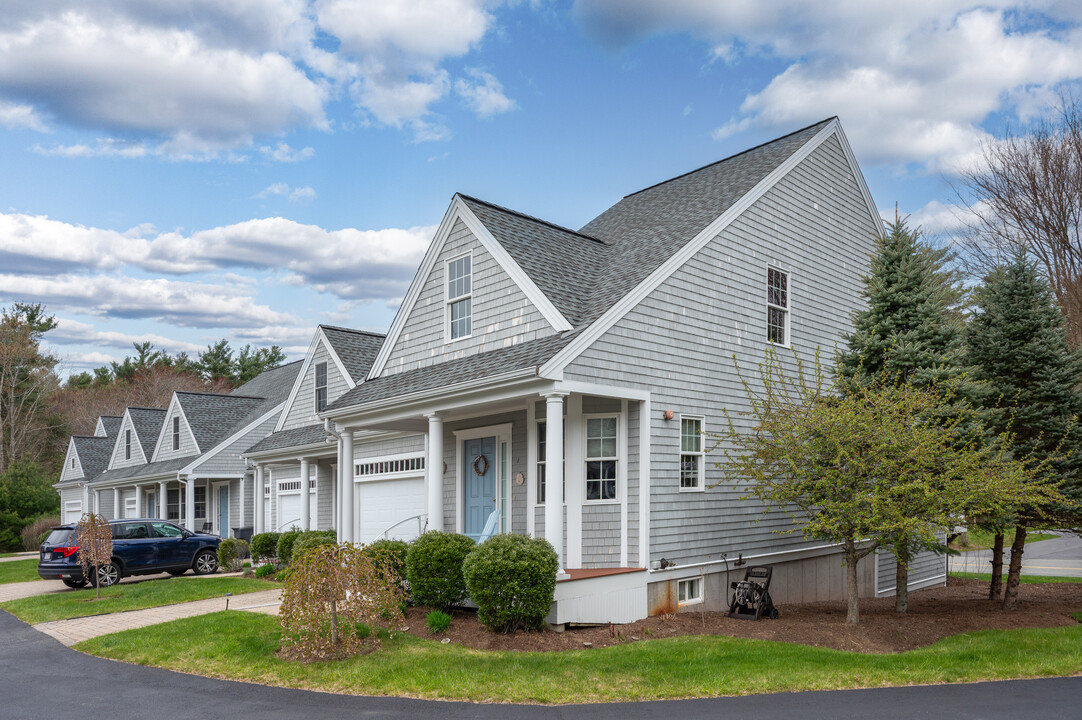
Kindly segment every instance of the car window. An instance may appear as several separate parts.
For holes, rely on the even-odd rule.
[[[164,522],[151,522],[152,536],[159,538],[169,538],[182,537],[184,533],[182,529],[170,523]]]
[[[146,539],[148,535],[145,523],[119,523],[112,526],[113,540],[142,539]]]
[[[45,541],[46,544],[53,545],[63,545],[67,543],[71,537],[73,530],[69,528],[58,528],[53,530]]]

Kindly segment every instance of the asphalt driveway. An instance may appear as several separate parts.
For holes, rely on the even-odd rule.
[[[73,714],[119,720],[145,720],[148,710],[155,707],[171,720],[279,720],[303,718],[314,720],[373,718],[491,719],[576,718],[596,720],[643,718],[694,720],[701,718],[747,718],[756,720],[831,719],[910,720],[914,718],[1004,720],[1038,717],[1042,720],[1077,720],[1081,717],[1082,677],[958,685],[831,692],[797,693],[752,697],[586,706],[549,707],[493,705],[334,695],[218,680],[114,662],[77,653],[4,612],[0,612],[0,716],[14,720],[53,720]]]
[[[1072,533],[1058,533],[1059,537],[1026,544],[1022,557],[1022,575],[1073,577],[1082,577],[1082,538]],[[951,557],[950,562],[950,571],[989,573],[990,569],[991,552],[986,550],[963,553],[960,557]],[[1004,550],[1004,572],[1010,559],[1010,547]]]

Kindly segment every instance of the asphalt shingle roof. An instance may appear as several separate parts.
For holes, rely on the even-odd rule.
[[[269,403],[267,409],[283,402],[287,399],[303,361],[295,361],[270,370],[266,370],[248,382],[233,390],[229,395],[263,398]]]
[[[123,418],[119,416],[100,416],[101,423],[106,434],[105,437],[111,438],[115,439],[119,431]]]
[[[83,473],[83,481],[93,480],[103,472],[108,466],[115,442],[115,432],[113,437],[73,436],[73,440]]]
[[[254,453],[315,444],[324,442],[328,435],[322,424],[314,424],[292,429],[275,432],[262,440],[244,452],[249,453]]]
[[[265,406],[267,402],[262,398],[231,395],[177,391],[176,396],[181,406],[200,451],[207,452],[224,439],[243,421]]]
[[[385,339],[385,335],[363,331],[327,325],[320,325],[328,341],[346,368],[355,384],[363,381],[367,375]]]
[[[185,457],[173,459],[146,464],[108,470],[97,477],[93,482],[98,483],[126,480],[134,481],[176,472],[200,457],[199,454]]]
[[[157,409],[130,407],[126,410],[131,417],[134,430],[146,458],[151,458],[159,435],[167,413],[165,409]]]

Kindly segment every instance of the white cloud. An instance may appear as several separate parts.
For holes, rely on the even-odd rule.
[[[488,117],[515,109],[517,106],[515,102],[504,95],[502,84],[491,74],[475,68],[466,70],[470,80],[460,79],[455,82],[455,92],[462,97],[468,107],[481,117]]]
[[[98,330],[95,325],[66,318],[58,318],[58,326],[47,334],[46,339],[51,343],[57,345],[85,345],[114,348],[126,351],[130,350],[133,344],[149,341],[157,348],[173,354],[180,352],[196,353],[205,350],[204,346],[171,338],[156,334],[137,335],[113,331]]]
[[[288,195],[290,188],[288,184],[283,182],[278,182],[270,185],[252,197],[261,199],[273,196],[281,196]]]
[[[259,148],[260,152],[267,158],[276,162],[294,163],[309,159],[315,155],[315,150],[311,147],[306,147],[302,149],[294,149],[284,142],[280,142],[275,147],[263,146]]]
[[[295,203],[301,203],[310,201],[316,198],[317,194],[313,188],[309,187],[302,187],[300,188],[295,188],[289,195],[289,201]]]
[[[844,2],[811,4],[795,0],[767,4],[751,0],[718,3],[711,0],[673,0],[664,4],[641,0],[576,0],[575,14],[586,31],[608,45],[624,45],[657,33],[686,32],[709,43],[711,56],[735,63],[741,56],[768,55],[791,62],[786,69],[744,99],[739,115],[724,122],[714,134],[719,139],[753,126],[788,130],[838,114],[860,156],[875,161],[917,163],[933,170],[952,171],[972,154],[985,135],[980,125],[990,114],[1007,110],[1024,120],[1039,112],[1054,86],[1082,79],[1082,32],[1079,13],[1067,3],[1007,0],[977,3],[972,0],[917,0],[907,3]],[[1039,27],[1031,21],[1041,16]]]
[[[99,138],[93,146],[84,144],[66,145],[57,145],[50,147],[45,147],[38,145],[33,146],[32,150],[40,155],[76,158],[110,157],[131,158],[138,158],[154,154],[160,154],[160,150],[148,148],[144,143],[136,141],[127,141],[110,138]]]
[[[9,128],[26,128],[41,131],[46,131],[44,124],[31,105],[19,104],[0,101],[0,124]]]

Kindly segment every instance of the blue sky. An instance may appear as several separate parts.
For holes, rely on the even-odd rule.
[[[949,183],[986,143],[1049,114],[1058,94],[1082,80],[1082,6],[1063,0],[1023,2],[920,0],[905,3],[677,0],[517,0],[102,0],[98,2],[13,0],[0,20],[0,303],[43,302],[61,321],[48,338],[66,374],[129,355],[132,341],[148,339],[168,351],[195,352],[223,336],[238,346],[278,344],[299,358],[318,322],[384,331],[454,192],[463,192],[577,229],[623,195],[825,118],[839,115],[880,209],[892,216],[895,203],[930,233],[948,235],[962,216]]]

